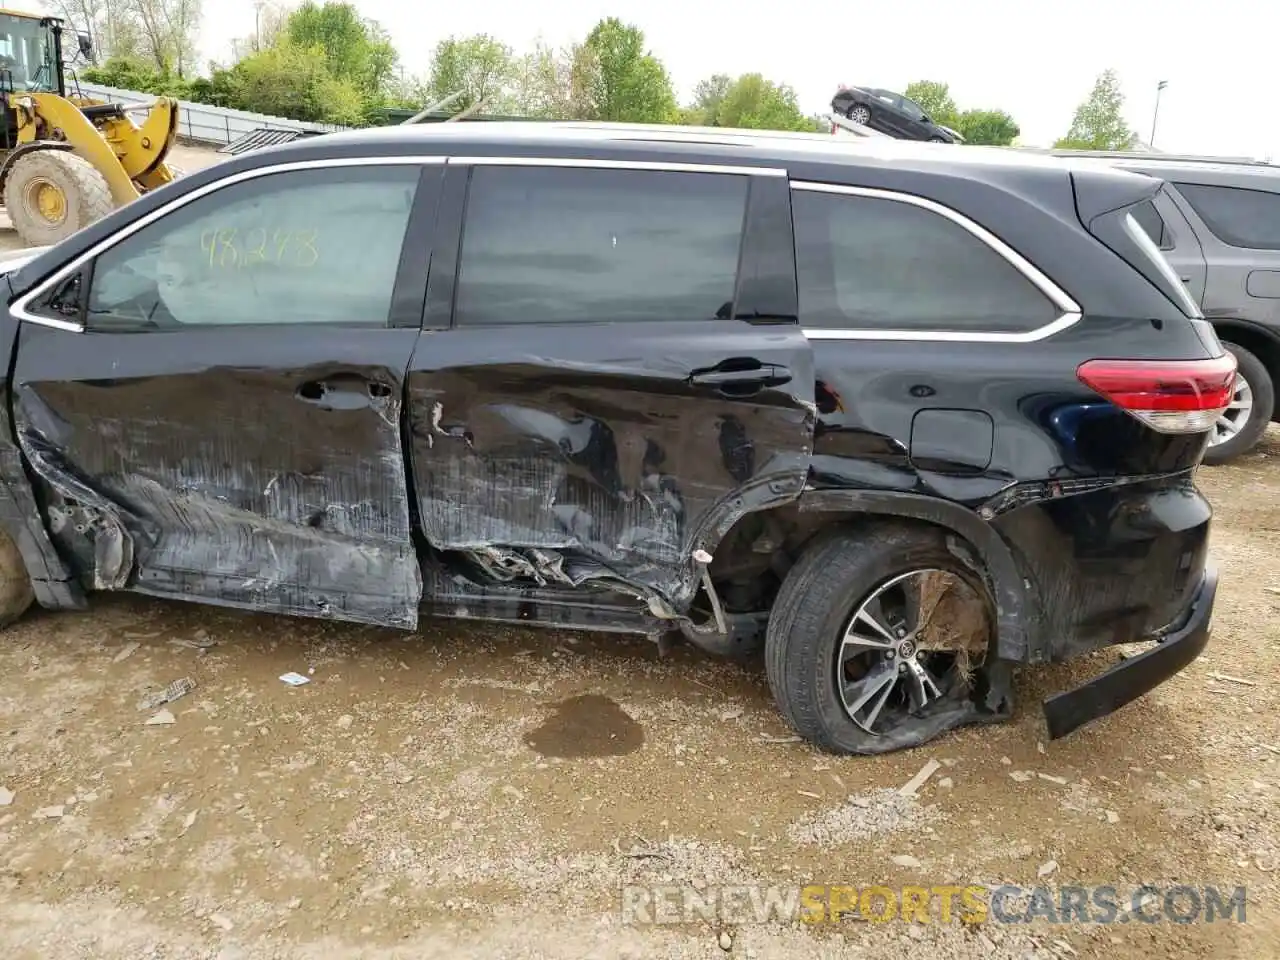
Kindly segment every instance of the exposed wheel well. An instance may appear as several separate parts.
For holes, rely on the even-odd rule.
[[[972,564],[982,567],[979,551],[968,540],[946,525],[923,519],[855,510],[804,512],[793,505],[745,515],[730,530],[717,547],[710,569],[712,580],[729,610],[736,612],[769,610],[782,581],[814,538],[834,527],[860,531],[875,527],[928,527],[954,537],[968,555]]]
[[[1254,354],[1266,368],[1273,381],[1280,387],[1280,341],[1275,337],[1248,325],[1229,321],[1212,321],[1214,327],[1221,340],[1236,344]],[[1272,421],[1280,421],[1280,403],[1272,413]]]
[[[1035,663],[1047,658],[1047,641],[1039,624],[1036,590],[1017,556],[991,526],[964,507],[926,496],[880,491],[807,491],[798,503],[742,517],[716,547],[709,573],[725,610],[735,614],[759,614],[771,610],[783,581],[815,535],[839,525],[858,530],[874,525],[894,526],[921,525],[945,532],[951,550],[985,579],[996,608],[997,646],[1002,659]],[[700,591],[694,607],[701,607],[706,598]]]

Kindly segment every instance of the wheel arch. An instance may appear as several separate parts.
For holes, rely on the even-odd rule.
[[[896,492],[831,489],[806,491],[797,503],[800,514],[809,516],[825,513],[922,522],[942,529],[958,537],[976,556],[990,585],[995,610],[996,652],[1001,659],[1019,662],[1038,662],[1047,658],[1030,579],[1024,575],[1012,550],[994,529],[971,511],[959,505],[930,496]]]
[[[1238,345],[1251,353],[1264,365],[1274,384],[1280,387],[1280,334],[1253,321],[1229,317],[1217,317],[1209,319],[1221,341]],[[1280,421],[1280,402],[1273,409],[1271,416],[1273,422]]]

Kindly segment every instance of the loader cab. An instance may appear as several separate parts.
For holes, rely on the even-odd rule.
[[[0,92],[6,94],[28,92],[49,92],[65,95],[65,86],[61,44],[62,22],[59,18],[38,16],[0,8]]]

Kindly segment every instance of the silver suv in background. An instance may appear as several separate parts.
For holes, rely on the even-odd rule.
[[[1151,154],[1087,152],[1102,162],[1165,180],[1165,188],[1133,213],[1180,277],[1238,363],[1235,396],[1215,427],[1203,461],[1220,465],[1253,449],[1269,423],[1280,419],[1275,400],[1275,382],[1280,379],[1280,166],[1255,161]],[[1056,155],[1081,157],[1080,151],[1053,151]]]

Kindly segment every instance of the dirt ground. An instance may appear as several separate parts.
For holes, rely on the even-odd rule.
[[[13,797],[0,811],[0,950],[9,958],[683,957],[1206,958],[1280,955],[1277,893],[1280,739],[1276,642],[1280,635],[1280,431],[1241,464],[1200,471],[1217,513],[1212,552],[1223,573],[1214,638],[1204,657],[1146,698],[1061,742],[1045,743],[1039,698],[1107,665],[1114,651],[1077,665],[1023,670],[1015,722],[953,733],[926,748],[881,758],[831,758],[787,738],[758,665],[732,666],[680,648],[661,659],[649,641],[429,621],[417,636],[124,597],[100,599],[85,614],[31,614],[0,642],[0,786]],[[939,884],[1247,886],[1247,922],[1072,924],[846,923],[623,923],[621,884]],[[168,707],[173,723],[151,725],[142,697],[183,677],[197,686]],[[892,794],[933,758],[944,764],[911,800]],[[297,688],[278,679],[289,670],[311,679]]]
[[[726,665],[681,647],[663,658],[647,640],[426,621],[417,636],[119,596],[98,599],[85,614],[32,614],[0,637],[0,952],[7,958],[255,958],[613,957],[898,958],[1211,958],[1279,955],[1280,681],[1280,430],[1235,466],[1202,469],[1199,480],[1217,509],[1212,552],[1223,576],[1210,649],[1181,675],[1130,707],[1057,743],[1046,743],[1040,698],[1106,668],[1115,651],[1073,665],[1023,670],[1015,722],[954,733],[921,750],[877,758],[832,758],[793,741],[773,708],[761,665]],[[658,883],[706,893],[725,883],[795,890],[804,884],[1026,886],[1246,886],[1247,923],[1016,924],[736,922],[717,920],[650,926],[624,922],[622,885]],[[147,694],[186,677],[196,688],[164,708],[140,708]],[[895,793],[931,759],[943,764],[910,799]],[[217,158],[207,152],[174,158],[189,170]],[[295,688],[278,679],[292,670],[311,681]]]

